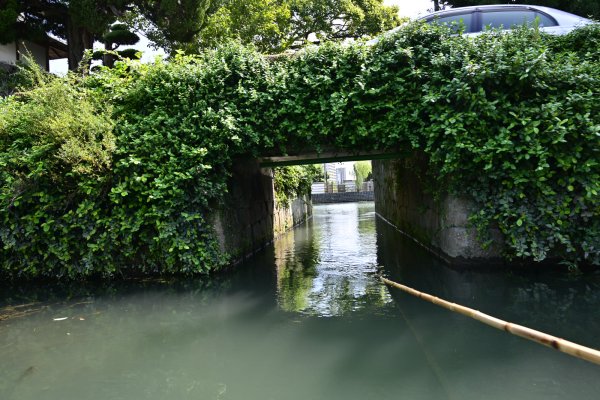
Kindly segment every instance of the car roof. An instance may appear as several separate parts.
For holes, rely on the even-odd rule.
[[[581,23],[591,23],[591,20],[580,16],[549,7],[521,4],[500,4],[496,5],[486,5],[463,7],[453,8],[432,13],[420,17],[418,20],[430,20],[434,17],[439,16],[439,17],[446,16],[468,12],[479,11],[486,11],[517,10],[521,10],[528,9],[534,11],[539,11],[549,15],[555,19],[560,26],[574,25]]]
[[[560,27],[575,27],[594,23],[596,21],[563,11],[549,7],[523,4],[499,4],[495,5],[485,5],[462,7],[452,8],[423,15],[415,19],[418,21],[430,21],[437,16],[449,16],[464,13],[477,11],[504,10],[520,10],[527,9],[544,13],[554,18]],[[389,35],[401,30],[405,24],[401,25],[383,33],[383,35]],[[369,45],[377,44],[382,36],[378,36],[366,42]],[[550,29],[559,28],[557,27],[551,27]]]

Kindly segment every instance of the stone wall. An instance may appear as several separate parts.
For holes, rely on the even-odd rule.
[[[295,226],[305,221],[308,217],[312,216],[312,204],[308,195],[301,198],[297,198],[285,205],[276,204],[275,207],[273,219],[274,223],[274,236],[276,237],[284,233]]]
[[[476,230],[468,226],[468,217],[473,210],[473,205],[469,200],[449,195],[436,199],[427,191],[422,178],[425,174],[426,162],[422,156],[415,156],[399,160],[376,160],[372,161],[375,184],[375,201],[376,211],[382,218],[441,258],[452,264],[473,264],[481,261],[497,263],[502,261],[500,256],[502,239],[499,231],[491,231],[494,242],[489,248],[483,249],[481,243],[476,239]]]
[[[228,185],[228,194],[225,200],[225,205],[213,216],[213,224],[219,240],[221,250],[228,253],[234,263],[238,262],[251,255],[271,242],[281,233],[306,220],[312,213],[312,207],[309,198],[297,199],[285,205],[276,204],[273,186],[273,174],[271,168],[260,168],[256,160],[246,159],[234,162],[231,179]]]
[[[312,204],[331,203],[354,202],[363,201],[374,201],[374,191],[369,191],[367,192],[353,192],[331,193],[319,193],[312,194]]]

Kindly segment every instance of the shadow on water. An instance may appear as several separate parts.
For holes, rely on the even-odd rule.
[[[600,388],[596,377],[600,371],[598,367],[487,326],[394,289],[389,289],[395,305],[441,380],[454,398],[593,398]],[[527,270],[492,270],[483,265],[481,270],[456,270],[429,256],[426,250],[401,234],[383,220],[377,219],[378,260],[388,278],[452,302],[467,306],[499,318],[526,326],[594,348],[600,347],[600,274],[574,275],[555,271]]]
[[[482,270],[472,269],[464,270],[450,268],[440,261],[429,256],[426,251],[379,218],[377,222],[378,242],[378,259],[381,265],[385,266],[384,272],[391,279],[425,292],[481,311],[512,322],[527,325],[533,328],[579,341],[586,345],[600,347],[600,271],[583,274],[573,274],[552,270],[489,269],[482,265]]]

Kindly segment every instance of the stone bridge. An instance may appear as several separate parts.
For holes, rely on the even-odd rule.
[[[448,263],[456,265],[501,262],[499,245],[494,244],[489,248],[484,250],[476,238],[475,230],[468,226],[468,216],[473,206],[468,200],[449,195],[436,200],[425,188],[418,176],[423,173],[426,163],[424,157],[418,154],[406,154],[396,150],[355,152],[328,150],[321,152],[300,152],[288,155],[270,155],[257,159],[243,159],[235,162],[226,205],[214,217],[214,223],[222,248],[239,261],[270,243],[279,235],[310,217],[312,213],[311,198],[297,199],[289,204],[277,204],[274,195],[272,167],[344,161],[373,160],[373,173],[375,185],[375,204],[377,215]],[[499,232],[491,232],[495,243],[501,243]]]

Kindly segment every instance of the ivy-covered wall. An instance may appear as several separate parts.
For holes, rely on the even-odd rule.
[[[551,253],[571,264],[586,263],[600,265],[600,53],[600,26],[588,26],[564,37],[549,37],[530,28],[469,38],[455,35],[443,28],[414,23],[372,46],[326,44],[274,62],[247,48],[232,43],[196,56],[182,56],[150,65],[124,63],[85,78],[72,75],[63,79],[34,76],[34,88],[0,100],[0,270],[13,277],[37,276],[76,277],[93,275],[206,273],[228,263],[218,244],[210,218],[222,203],[235,157],[329,148],[372,150],[391,148],[424,153],[428,166],[427,184],[436,194],[451,193],[472,199],[477,208],[469,220],[484,236],[490,226],[497,226],[504,238],[505,257],[542,261]]]

